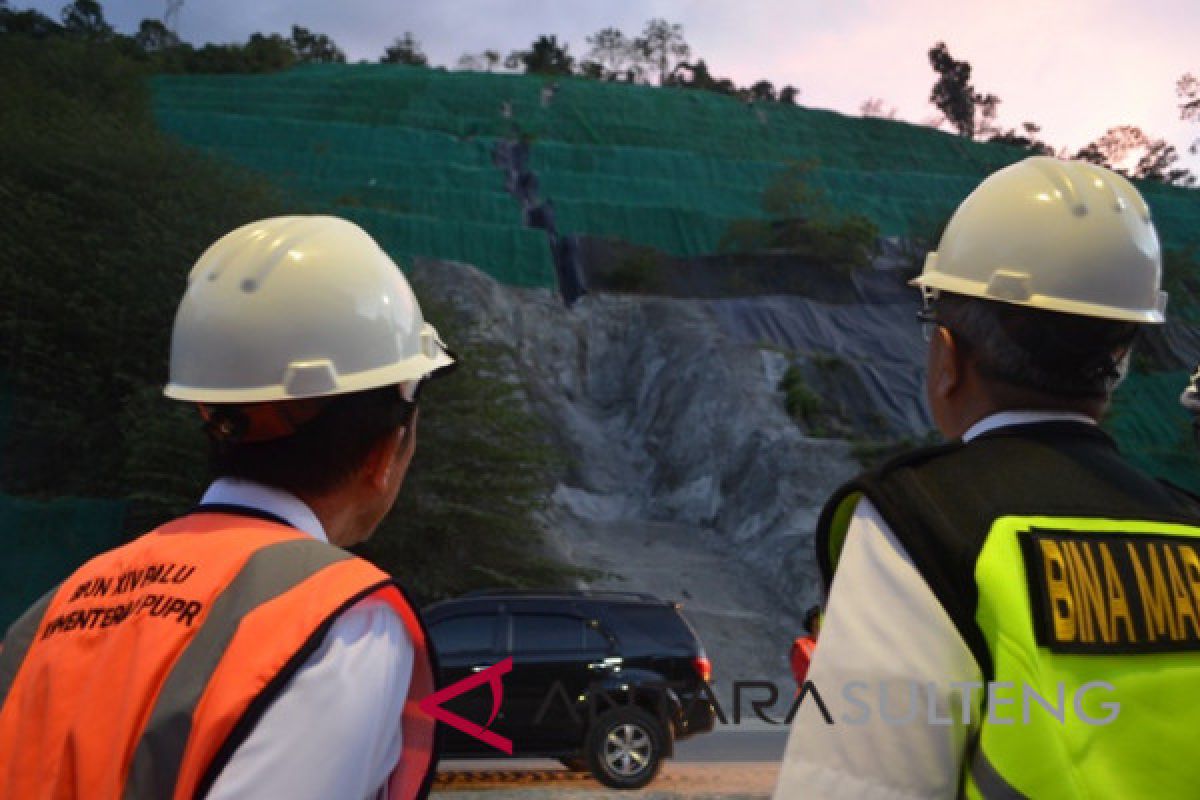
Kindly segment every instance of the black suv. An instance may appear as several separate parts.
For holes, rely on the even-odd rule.
[[[587,770],[608,787],[633,789],[646,785],[656,774],[664,757],[672,756],[674,740],[712,730],[714,724],[709,663],[698,637],[679,612],[679,606],[647,594],[589,591],[483,591],[430,605],[423,612],[439,661],[441,687],[458,682],[512,656],[512,672],[503,677],[503,702],[489,727],[494,702],[485,684],[446,702],[445,708],[512,741],[514,756],[556,758],[572,769]],[[504,755],[480,740],[445,725],[440,725],[440,749],[444,758],[473,758]]]

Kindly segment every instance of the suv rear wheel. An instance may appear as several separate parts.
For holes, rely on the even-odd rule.
[[[587,736],[586,755],[592,775],[604,785],[619,789],[635,789],[643,787],[653,779],[661,766],[664,747],[664,732],[661,723],[642,709],[634,707],[624,707],[611,710],[597,718]]]

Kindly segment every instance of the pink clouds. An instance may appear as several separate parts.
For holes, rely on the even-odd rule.
[[[1173,84],[1184,71],[1200,69],[1192,36],[1200,17],[1200,5],[1182,2],[1158,3],[1154,11],[1116,2],[1013,0],[1004,3],[946,2],[942,0],[913,0],[891,3],[874,0],[840,7],[836,18],[823,20],[819,3],[791,4],[786,17],[767,13],[742,16],[740,23],[719,33],[692,25],[689,31],[698,52],[713,52],[710,63],[744,83],[761,77],[802,86],[804,103],[854,114],[867,96],[881,97],[910,121],[921,121],[936,113],[927,100],[934,77],[925,53],[936,40],[946,41],[955,57],[972,63],[975,87],[1000,96],[999,122],[1010,128],[1027,120],[1041,123],[1046,140],[1076,149],[1117,124],[1135,124],[1184,148],[1200,131],[1179,121]]]

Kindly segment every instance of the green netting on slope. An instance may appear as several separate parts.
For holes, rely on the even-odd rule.
[[[791,160],[817,159],[821,166],[811,177],[837,209],[868,214],[886,235],[929,234],[988,172],[1025,157],[1023,150],[972,142],[925,128],[887,120],[851,118],[835,113],[776,105],[748,107],[732,98],[702,92],[536,77],[445,72],[380,65],[346,66],[329,65],[260,76],[175,76],[156,79],[156,102],[166,123],[205,130],[211,117],[216,128],[229,129],[237,118],[270,119],[257,141],[297,142],[294,148],[313,155],[307,166],[258,159],[266,170],[333,180],[332,171],[358,180],[389,165],[370,163],[375,159],[392,159],[409,132],[420,129],[425,138],[414,145],[412,161],[463,164],[458,155],[443,159],[438,148],[473,148],[473,164],[483,167],[494,138],[523,134],[532,140],[532,165],[570,233],[591,233],[653,245],[678,255],[694,255],[717,242],[731,219],[757,214],[754,199]],[[1156,187],[1146,188],[1165,245],[1177,248],[1200,243],[1200,193]],[[430,205],[399,208],[458,219],[479,217]],[[544,109],[538,95],[551,82],[560,87],[552,103]],[[511,106],[511,119],[500,115],[501,103]],[[471,185],[469,175],[446,182]],[[645,214],[629,213],[628,207],[649,207]],[[235,131],[230,134],[239,142],[251,137]],[[356,167],[351,153],[367,163]]]
[[[409,164],[327,155],[323,156],[258,148],[220,147],[207,150],[263,173],[277,184],[300,192],[305,196],[334,205],[361,206],[399,213],[422,215],[442,219],[521,227],[520,208],[511,196],[504,191],[501,173],[493,167],[479,168],[450,163],[428,162]]]
[[[262,173],[280,185],[299,192],[320,206],[360,221],[403,264],[416,255],[464,261],[476,265],[503,282],[525,286],[555,286],[552,262],[543,232],[523,229],[519,205],[505,190],[503,173],[491,163],[494,142],[478,140],[468,142],[440,133],[408,128],[298,121],[294,119],[193,111],[175,105],[156,109],[161,126],[187,142]]]
[[[411,127],[375,126],[324,121],[315,126],[306,121],[263,112],[234,114],[212,113],[164,103],[165,98],[159,94],[156,98],[156,118],[162,128],[188,141],[203,141],[207,146],[226,147],[252,147],[289,152],[310,152],[316,154],[334,154],[366,160],[415,161],[439,161],[483,168],[491,166],[491,140],[464,141],[443,133]],[[238,92],[235,85],[229,91]]]
[[[650,178],[632,174],[608,174],[545,170],[538,173],[541,197],[551,199],[566,198],[579,202],[606,203],[631,207],[656,206],[705,212],[709,214],[731,218],[761,215],[761,190],[757,182],[744,181],[737,185],[706,182],[682,172],[674,179]]]
[[[248,167],[282,178],[294,177],[333,182],[349,182],[368,185],[389,184],[430,191],[448,190],[489,194],[503,194],[503,175],[494,167],[477,167],[450,161],[415,161],[406,163],[343,157],[334,153],[320,155],[249,147],[225,147],[210,149]]]
[[[412,256],[423,256],[458,261],[474,265],[487,264],[489,273],[510,285],[532,287],[554,286],[554,268],[543,231],[466,222],[440,220],[435,218],[392,213],[375,209],[339,206],[329,208],[331,212],[355,221],[371,233],[385,250],[403,266],[408,267]]]
[[[554,205],[559,231],[565,234],[584,233],[651,246],[678,256],[699,256],[716,252],[729,220],[701,212],[668,207],[640,206],[555,200]]]
[[[1168,479],[1193,492],[1200,492],[1200,455],[1193,440],[1190,417],[1178,404],[1178,398],[1189,377],[1185,371],[1130,375],[1117,391],[1106,427],[1114,436],[1127,456],[1136,464],[1151,473]]]
[[[0,584],[5,588],[0,597],[0,630],[4,630],[27,607],[91,557],[122,542],[122,525],[125,509],[124,502],[111,500],[63,498],[46,501],[31,500],[0,494],[0,529],[4,534],[4,545],[7,555],[0,563]]]
[[[396,213],[418,215],[450,221],[471,222],[519,228],[521,221],[520,209],[508,194],[452,189],[431,190],[404,184],[363,181],[282,177],[277,180],[310,196],[341,206],[358,206]]]
[[[1152,184],[1139,183],[1139,187],[1151,209],[1154,221],[1164,247],[1175,249],[1200,248],[1200,190],[1188,190]]]
[[[554,201],[561,232],[605,236],[657,247],[678,256],[693,256],[714,253],[729,225],[739,219],[762,217],[761,196],[770,179],[732,187],[703,183],[699,174],[688,176],[682,168],[680,180],[672,181],[552,171],[542,173],[542,194]],[[843,213],[860,213],[874,220],[884,235],[926,234],[947,218],[977,182],[966,176],[913,174],[879,175],[817,168],[806,179],[822,192],[829,205]]]
[[[900,169],[960,172],[988,171],[1020,157],[1019,151],[985,146],[924,128],[886,120],[861,120],[834,113],[773,104],[748,106],[735,99],[704,92],[612,84],[571,78],[552,80],[541,77],[442,72],[383,65],[308,67],[261,76],[166,76],[156,79],[156,98],[161,107],[378,125],[402,125],[466,136],[507,136],[518,130],[538,139],[604,146],[615,145],[689,151],[729,158],[778,161],[815,158],[832,167],[866,169]],[[543,87],[552,84],[559,87],[552,103],[544,108],[538,97]],[[511,109],[511,118],[501,115],[502,102]]]

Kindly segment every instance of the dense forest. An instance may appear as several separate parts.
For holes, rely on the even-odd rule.
[[[127,41],[62,29],[55,35],[10,31],[0,36],[0,193],[8,213],[0,234],[0,394],[5,406],[0,492],[25,499],[110,498],[126,500],[126,533],[133,536],[195,504],[207,478],[206,445],[195,409],[163,399],[171,323],[188,271],[201,252],[220,235],[255,218],[306,211],[306,199],[285,194],[264,180],[191,151],[160,133],[153,121],[145,78],[156,62],[130,53]],[[425,394],[417,460],[397,507],[366,552],[426,600],[482,586],[556,583],[571,574],[544,557],[536,515],[557,465],[535,418],[525,410],[517,388],[490,379],[488,365],[504,355],[474,347],[461,324],[448,309],[425,310],[463,354],[463,369]]]

